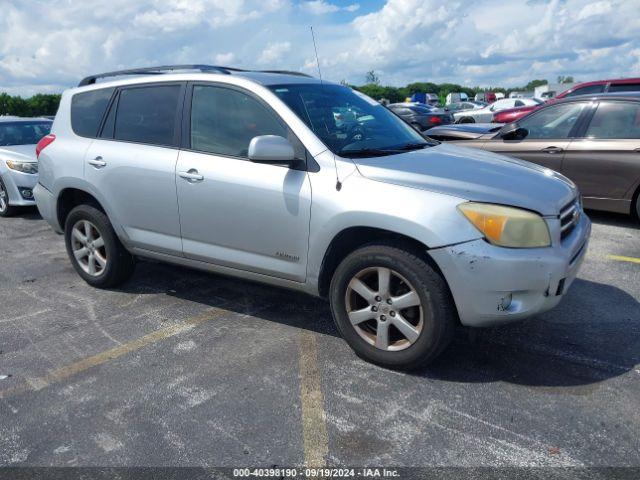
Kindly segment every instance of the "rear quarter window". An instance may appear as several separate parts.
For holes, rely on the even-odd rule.
[[[98,132],[102,118],[115,88],[108,88],[79,93],[75,94],[72,98],[71,103],[71,123],[74,133],[82,137],[95,138]]]

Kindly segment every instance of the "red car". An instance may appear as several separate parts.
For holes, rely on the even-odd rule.
[[[492,123],[510,123],[516,121],[529,113],[534,110],[535,110],[544,104],[542,103],[538,105],[532,105],[513,108],[500,111],[494,114],[492,121]]]
[[[623,92],[640,91],[640,78],[627,78],[623,79],[602,80],[580,83],[567,90],[562,92],[548,102],[552,102],[556,99],[580,95],[591,94]],[[526,106],[500,111],[494,115],[492,122],[497,123],[510,123],[518,120],[540,106]]]

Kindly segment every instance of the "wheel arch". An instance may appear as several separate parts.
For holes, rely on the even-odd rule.
[[[424,260],[431,266],[444,278],[441,270],[428,253],[429,246],[414,237],[377,227],[363,226],[354,226],[343,229],[334,236],[325,251],[318,277],[318,293],[323,298],[327,297],[333,274],[340,263],[348,255],[355,250],[366,245],[377,244],[391,245],[411,252]]]

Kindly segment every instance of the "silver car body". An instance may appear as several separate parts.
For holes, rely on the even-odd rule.
[[[483,108],[470,110],[467,110],[454,113],[454,117],[457,123],[463,119],[472,119],[476,123],[488,123],[492,121],[494,114],[502,110],[513,108],[517,106],[521,106],[538,105],[539,103],[533,99],[525,98],[508,98],[498,100],[490,104]]]
[[[7,166],[7,161],[12,161],[20,163],[37,163],[35,152],[35,144],[29,144],[25,145],[10,145],[6,146],[0,145],[0,177],[6,189],[9,206],[32,206],[36,204],[33,196],[25,198],[20,190],[34,191],[33,190],[37,183],[37,174],[26,173],[12,169]],[[23,122],[27,123],[35,121],[49,122],[43,118],[33,118],[2,116],[0,119],[0,123],[14,123]]]
[[[62,192],[74,188],[91,195],[102,205],[121,241],[133,254],[322,295],[324,259],[334,240],[349,229],[365,227],[399,233],[423,245],[448,282],[463,325],[483,326],[522,318],[545,311],[557,304],[576,275],[587,247],[590,220],[582,214],[575,185],[549,169],[490,153],[445,144],[382,158],[348,159],[333,154],[314,133],[267,85],[320,83],[314,79],[290,75],[253,73],[226,74],[171,74],[101,83],[64,92],[52,131],[58,138],[40,154],[40,180],[35,193],[40,212],[57,232],[63,232],[57,212]],[[157,82],[213,82],[242,88],[260,97],[284,120],[319,166],[315,171],[302,171],[184,150],[79,137],[71,130],[70,103],[74,94],[96,88]],[[509,249],[491,245],[455,207],[470,200],[511,205],[536,211],[546,219],[552,238],[552,247],[531,249]],[[561,238],[561,215],[572,214],[570,234]],[[193,183],[180,174],[196,168],[205,181]],[[93,164],[101,156],[106,166]]]

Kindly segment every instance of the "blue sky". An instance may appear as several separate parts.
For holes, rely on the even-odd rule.
[[[415,81],[452,82],[472,86],[518,86],[534,78],[554,79],[559,75],[571,75],[582,81],[604,78],[640,76],[640,0],[472,0],[129,0],[0,0],[0,91],[24,95],[40,92],[58,92],[77,83],[83,75],[115,69],[173,63],[208,63],[250,68],[295,69],[316,75],[317,70],[308,26],[314,25],[323,75],[330,80],[362,84],[367,70],[376,70],[383,84],[400,85]]]

